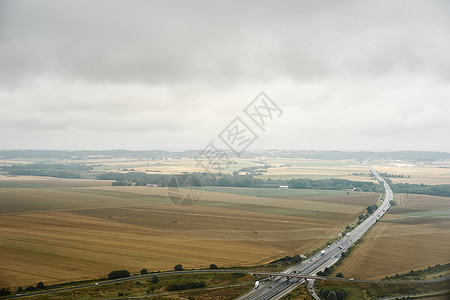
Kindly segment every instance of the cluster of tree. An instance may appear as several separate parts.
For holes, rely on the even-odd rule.
[[[178,264],[174,266],[174,270],[177,271],[183,271],[183,268],[181,264]]]
[[[296,255],[292,256],[286,256],[282,258],[274,260],[268,264],[280,264],[285,265],[297,263],[301,262],[302,259],[301,259],[300,255]]]
[[[23,291],[30,291],[28,292],[34,291],[41,290],[45,288],[45,286],[43,282],[39,282],[34,286],[30,285],[24,289],[20,286],[18,287],[17,292],[18,293],[22,292]]]
[[[401,175],[386,173],[379,173],[382,177],[393,178],[410,178],[410,175],[404,176],[406,175]]]
[[[157,284],[159,281],[159,277],[157,275],[153,275],[151,278],[151,283],[153,284]]]
[[[130,272],[126,270],[117,270],[110,272],[108,275],[108,279],[116,279],[121,278],[130,277]]]
[[[366,209],[368,213],[368,214],[372,214],[378,207],[375,203],[374,205],[370,206],[369,205]]]
[[[317,275],[320,276],[328,276],[333,272],[334,268],[332,265],[331,267],[327,267],[322,271],[317,272]]]
[[[417,279],[420,277],[431,274],[439,273],[449,271],[450,269],[450,263],[446,263],[448,264],[440,265],[442,264],[437,264],[434,266],[430,266],[426,269],[416,271],[412,270],[409,272],[404,274],[398,275],[400,274],[394,274],[396,275],[391,277],[387,276],[385,278],[386,280],[395,279],[397,279],[408,280],[412,278]]]
[[[112,182],[112,186],[131,186],[132,184],[132,182],[128,181],[114,181],[116,182]]]
[[[265,164],[262,166],[253,166],[241,168],[239,171],[232,172],[234,176],[238,175],[239,172],[244,172],[248,175],[262,175],[262,173],[267,172],[267,169],[273,167],[273,166]],[[256,162],[259,163],[261,162]]]
[[[354,181],[343,179],[336,179],[332,178],[330,179],[313,180],[311,179],[293,179],[285,181],[281,180],[277,180],[280,185],[287,185],[291,188],[304,189],[316,189],[339,190],[343,190],[356,188],[363,191],[374,192],[382,192],[382,187],[378,184],[372,182],[368,182]]]
[[[450,197],[450,184],[434,185],[418,184],[400,183],[392,184],[392,182],[389,182],[392,188],[395,193],[405,193],[422,194],[440,196]]]
[[[202,288],[206,286],[206,283],[202,281],[200,282],[192,282],[177,284],[172,284],[167,286],[167,291],[173,291],[189,289]]]
[[[4,296],[12,294],[11,293],[11,292],[9,288],[10,287],[4,287],[0,289],[0,296]]]
[[[104,172],[106,173],[101,173],[96,176],[96,179],[103,180],[115,180],[112,185],[133,185],[142,186],[148,184],[156,184],[159,186],[168,186],[164,184],[170,181],[171,176],[167,175],[159,174],[149,174],[142,172],[130,172],[126,173],[112,172]]]
[[[361,224],[370,214],[368,213],[361,213],[363,214],[359,215],[357,225]],[[346,229],[350,230],[351,229],[348,225],[347,227],[349,227]]]
[[[246,274],[244,273],[233,272],[232,275],[232,277],[236,279],[237,278],[241,278],[246,276]]]
[[[383,189],[381,185],[371,182],[354,181],[343,179],[327,179],[315,180],[302,178],[286,180],[279,179],[279,180],[268,179],[266,180],[255,178],[251,175],[214,175],[203,173],[184,174],[175,176],[160,174],[148,174],[141,172],[131,172],[125,173],[110,172],[97,175],[97,179],[106,180],[115,180],[114,185],[129,185],[133,183],[136,185],[157,184],[159,186],[172,186],[184,183],[194,186],[215,186],[238,187],[271,188],[277,188],[281,185],[287,185],[291,188],[296,189],[315,189],[340,190],[357,188],[358,190],[372,192],[382,192]]]
[[[81,165],[77,164],[27,164],[23,165],[3,166],[0,169],[0,170],[7,171],[11,175],[17,175],[40,176],[45,176],[61,178],[72,178],[76,179],[83,178],[83,175],[87,172],[93,170],[92,166]]]
[[[344,290],[334,290],[320,289],[319,294],[321,297],[321,299],[328,300],[345,300],[347,295],[346,291]]]

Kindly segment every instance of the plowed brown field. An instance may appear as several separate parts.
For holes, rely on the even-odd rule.
[[[137,272],[143,268],[153,271],[172,269],[174,265],[180,263],[187,268],[207,267],[212,263],[222,266],[255,265],[268,262],[286,255],[301,254],[312,250],[334,236],[363,211],[368,202],[375,203],[379,196],[369,193],[343,201],[342,195],[335,203],[336,195],[326,193],[310,196],[305,199],[257,197],[225,193],[205,192],[197,204],[190,207],[179,207],[172,204],[164,195],[164,188],[131,187],[92,187],[0,188],[0,251],[1,255],[0,286],[25,286],[42,281],[46,284],[106,276],[111,270],[122,269]]]
[[[408,214],[412,212],[422,212],[427,209],[434,211],[441,209],[450,209],[450,198],[421,195],[414,195],[396,194],[395,201],[399,204],[389,211],[384,221],[377,223],[368,233],[361,244],[360,243],[334,272],[341,272],[347,277],[352,277],[372,279],[395,275],[395,273],[406,273],[412,270],[423,269],[436,264],[442,264],[450,262],[450,220],[446,218],[431,218],[415,217]]]

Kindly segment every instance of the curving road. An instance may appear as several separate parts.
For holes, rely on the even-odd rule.
[[[385,192],[385,196],[381,205],[377,210],[358,226],[344,237],[338,241],[330,245],[301,263],[293,266],[287,269],[282,272],[283,276],[271,276],[272,280],[261,284],[258,288],[238,298],[238,300],[259,300],[278,299],[287,294],[301,284],[305,282],[305,278],[297,277],[290,277],[289,275],[301,274],[304,277],[310,278],[318,272],[321,271],[337,262],[344,251],[354,244],[363,234],[385,214],[390,207],[390,201],[393,200],[393,193],[387,182],[373,169],[369,168],[376,177],[378,181],[384,185]]]

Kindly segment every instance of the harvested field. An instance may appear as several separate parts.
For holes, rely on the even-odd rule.
[[[376,278],[409,272],[411,270],[423,269],[436,264],[442,264],[450,262],[450,221],[446,216],[442,217],[435,213],[439,209],[450,208],[450,198],[433,196],[397,194],[395,200],[399,205],[392,208],[382,220],[387,220],[378,223],[369,231],[362,241],[334,272],[341,272],[347,277],[365,278],[369,279]]]
[[[164,188],[93,186],[82,188],[71,187],[57,188],[0,188],[0,204],[2,216],[0,220],[0,250],[2,254],[2,265],[0,269],[0,286],[26,286],[43,280],[44,284],[101,277],[115,269],[127,269],[135,273],[144,268],[153,271],[172,269],[178,262],[189,268],[202,268],[214,263],[220,266],[255,265],[271,261],[282,256],[309,252],[333,237],[362,212],[368,202],[375,203],[378,198],[377,194],[361,193],[344,201],[345,195],[337,197],[325,192],[303,198],[299,195],[292,197],[258,197],[220,192],[204,192],[196,206],[180,207],[173,205],[165,196]]]
[[[367,283],[349,282],[351,281],[343,282],[324,280],[316,281],[316,290],[322,288],[332,290],[344,289],[347,293],[346,300],[377,299],[383,299],[388,297],[397,296],[401,299],[408,299],[405,295],[414,295],[434,293],[438,293],[446,289],[450,281],[449,280],[437,282],[423,283],[418,284],[397,282],[395,283]],[[419,299],[448,299],[446,294],[443,298],[439,298],[442,296],[436,296],[421,298]]]
[[[331,203],[349,204],[371,205],[378,199],[379,195],[374,193],[356,192],[349,191],[351,192],[336,190],[326,190],[304,189],[284,189],[262,188],[240,188],[218,187],[204,187],[204,191],[208,191],[232,194],[236,194],[250,196],[288,199],[306,201],[304,200],[315,201],[321,201]]]
[[[422,164],[415,167],[393,166],[378,166],[374,168],[379,172],[386,173],[396,175],[404,175],[405,177],[410,176],[410,178],[389,178],[395,183],[413,183],[418,184],[422,183],[431,185],[444,184],[450,184],[450,166],[447,164],[438,165],[440,164]]]
[[[446,210],[450,208],[450,198],[448,197],[433,196],[429,195],[409,194],[395,194],[395,199],[394,199],[397,204],[396,206],[392,207],[389,213],[393,213],[395,214],[407,212],[418,211]]]
[[[73,179],[59,178],[40,176],[26,176],[0,175],[0,188],[17,187],[79,187],[102,186],[110,186],[113,181],[107,180],[81,179]]]

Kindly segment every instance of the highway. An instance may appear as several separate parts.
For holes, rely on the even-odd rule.
[[[385,196],[381,205],[371,215],[352,231],[338,241],[328,246],[302,262],[283,271],[282,273],[288,276],[271,276],[272,280],[261,282],[258,288],[253,289],[252,291],[238,298],[238,300],[248,300],[257,299],[261,300],[278,299],[287,294],[301,284],[305,282],[305,279],[300,277],[289,277],[289,275],[314,276],[317,272],[321,271],[337,262],[342,254],[357,241],[358,241],[365,232],[380,218],[387,212],[390,207],[390,201],[393,200],[393,193],[390,187],[384,179],[374,170],[370,168],[371,171],[376,177],[379,182],[384,185],[385,192]]]

